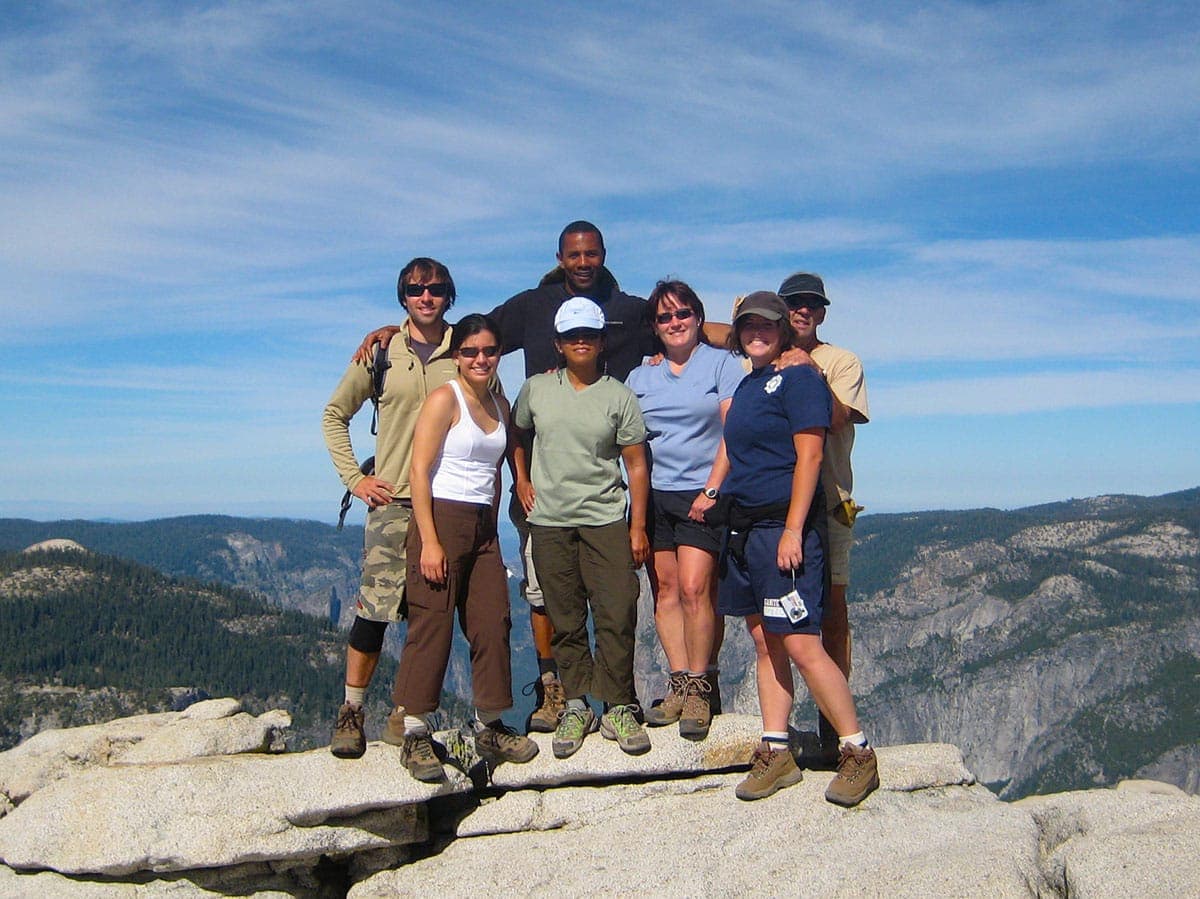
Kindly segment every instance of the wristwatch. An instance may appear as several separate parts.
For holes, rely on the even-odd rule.
[[[704,496],[711,500],[715,500],[718,498],[719,492],[717,488],[707,487],[702,490]]]

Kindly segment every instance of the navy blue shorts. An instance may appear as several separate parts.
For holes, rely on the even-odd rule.
[[[700,490],[676,491],[652,490],[647,518],[648,536],[653,550],[673,550],[680,546],[692,546],[715,554],[720,553],[724,529],[712,527],[689,518],[688,513]]]
[[[794,571],[780,571],[776,565],[778,545],[784,527],[782,522],[760,522],[748,532],[743,560],[738,560],[726,545],[721,557],[718,608],[719,614],[743,617],[756,614],[761,615],[765,631],[778,634],[820,634],[823,611],[824,555],[819,535],[815,529],[809,528],[804,531],[803,562],[801,568]],[[795,589],[807,608],[808,616],[793,624],[779,603],[779,598]]]

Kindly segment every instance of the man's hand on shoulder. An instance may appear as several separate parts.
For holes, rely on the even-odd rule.
[[[820,367],[805,350],[798,348],[792,348],[784,352],[775,360],[774,364],[775,370],[781,370],[788,367],[798,365],[806,365],[810,366],[823,375],[823,371]]]
[[[351,363],[370,363],[374,358],[376,344],[384,348],[388,347],[393,337],[402,330],[402,326],[392,325],[387,325],[372,331],[366,335],[352,357]]]

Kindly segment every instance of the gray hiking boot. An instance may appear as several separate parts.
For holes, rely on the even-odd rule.
[[[615,740],[624,752],[631,755],[639,755],[648,751],[651,747],[649,736],[638,720],[637,715],[639,709],[636,704],[620,704],[611,706],[602,716],[600,722],[600,733],[606,739]]]
[[[754,753],[750,771],[747,776],[735,789],[735,794],[740,800],[750,801],[768,797],[780,789],[800,782],[804,777],[788,748],[772,750],[764,741]]]
[[[339,709],[330,745],[331,754],[339,758],[360,758],[365,754],[366,742],[364,729],[365,713],[362,707],[345,702]]]
[[[565,759],[577,752],[587,734],[596,730],[596,719],[593,711],[589,708],[582,710],[566,707],[560,715],[558,725],[554,733],[552,748],[556,758]]]
[[[553,733],[557,729],[561,712],[566,708],[565,692],[561,682],[554,674],[547,673],[529,685],[536,693],[538,707],[531,715],[527,723],[527,732]]]
[[[836,775],[827,789],[825,797],[829,802],[847,807],[855,806],[880,785],[876,755],[870,746],[860,748],[846,744],[840,748],[840,757]]]
[[[679,735],[687,739],[699,741],[707,737],[710,728],[712,716],[709,699],[710,686],[708,680],[702,676],[697,677],[688,677],[685,686],[685,697],[681,714],[679,718]]]
[[[497,720],[494,724],[481,726],[475,733],[475,746],[478,753],[483,757],[495,763],[506,761],[517,763],[528,763],[539,753],[539,746],[528,737],[519,735],[516,731]]]
[[[404,737],[401,755],[401,761],[415,779],[424,782],[438,782],[444,778],[444,770],[441,762],[437,757],[431,737],[427,734],[408,734]]]
[[[681,672],[670,672],[668,679],[668,690],[664,697],[645,711],[644,717],[647,724],[654,727],[669,725],[679,720],[683,710],[688,679],[687,673]]]

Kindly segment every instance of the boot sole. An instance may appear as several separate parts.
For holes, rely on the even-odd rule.
[[[710,724],[701,724],[695,721],[689,722],[685,719],[680,719],[679,733],[681,737],[695,742],[702,741],[707,738],[710,728]]]
[[[340,759],[355,759],[363,757],[366,751],[365,747],[360,749],[356,747],[338,747],[330,746],[331,754]]]

